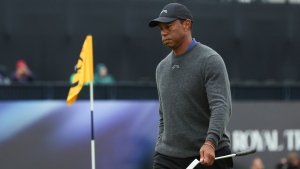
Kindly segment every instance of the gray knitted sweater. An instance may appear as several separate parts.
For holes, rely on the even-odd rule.
[[[156,79],[160,103],[159,110],[160,119],[158,136],[155,150],[160,153],[169,156],[182,158],[199,156],[199,151],[205,140],[211,140],[216,146],[216,150],[220,149],[226,146],[230,146],[230,139],[225,133],[227,125],[231,116],[231,99],[230,86],[225,65],[220,55],[210,48],[198,42],[192,48],[181,55],[175,56],[172,52],[158,64],[156,71]]]

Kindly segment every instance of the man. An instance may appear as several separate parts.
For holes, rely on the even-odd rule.
[[[232,168],[232,158],[213,161],[216,156],[226,155],[231,153],[230,146],[230,140],[226,132],[227,125],[231,116],[231,101],[230,86],[225,65],[220,55],[210,48],[198,42],[192,38],[192,28],[193,18],[191,12],[184,5],[177,3],[170,3],[163,8],[158,18],[153,20],[149,23],[149,27],[154,27],[158,26],[160,28],[163,44],[172,49],[172,52],[165,57],[159,64],[156,71],[156,79],[160,103],[159,112],[160,117],[159,130],[157,141],[155,149],[156,152],[153,165],[154,169],[184,169],[196,158],[201,162],[194,168],[201,169],[228,169]]]
[[[10,77],[12,82],[14,83],[15,82],[22,84],[23,84],[35,81],[35,77],[33,73],[29,68],[25,60],[18,60],[16,63],[16,70],[12,72]]]
[[[300,169],[300,162],[297,152],[290,152],[288,156],[288,168],[286,169]]]
[[[105,64],[101,63],[98,63],[100,64],[97,64],[94,75],[94,84],[109,85],[111,85],[115,83],[115,81],[112,75],[108,73],[108,70]]]

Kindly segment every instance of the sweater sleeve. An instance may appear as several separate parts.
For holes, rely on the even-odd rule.
[[[158,95],[159,99],[159,119],[158,134],[158,138],[156,139],[160,139],[160,138],[162,135],[164,129],[163,114],[161,100],[160,92],[159,87],[158,87],[157,87]],[[157,85],[158,86],[159,86],[158,69],[157,67],[156,74],[156,81]]]
[[[231,115],[231,100],[230,85],[226,68],[225,64],[221,56],[217,55],[211,55],[207,60],[204,71],[205,75],[205,84],[209,106],[210,112],[210,117],[209,126],[207,134],[206,139],[212,141],[217,148],[218,143],[226,129],[228,123]]]
[[[159,103],[159,127],[158,136],[158,140],[160,138],[163,132],[164,127],[163,118],[163,114],[162,110],[161,101]],[[160,95],[159,93],[158,95]]]

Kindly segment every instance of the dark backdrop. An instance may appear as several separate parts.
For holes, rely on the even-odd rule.
[[[25,59],[40,81],[67,81],[77,61],[85,36],[90,33],[94,36],[94,63],[104,62],[118,81],[154,80],[156,66],[159,62],[170,50],[163,46],[161,42],[159,30],[148,28],[148,22],[159,14],[164,5],[172,1],[117,1],[103,0],[99,1],[83,0],[76,0],[72,1],[64,0],[57,1],[51,0],[29,0],[25,1],[19,0],[0,0],[0,64],[6,65],[8,73],[13,70],[16,59]],[[281,81],[286,80],[300,80],[298,75],[300,59],[300,5],[292,5],[219,3],[209,3],[186,1],[179,1],[190,8],[194,16],[193,36],[199,41],[213,48],[222,55],[226,63],[231,81],[237,81],[256,80],[260,81],[271,80]]]

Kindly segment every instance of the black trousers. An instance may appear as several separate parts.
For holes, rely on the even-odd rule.
[[[196,159],[200,160],[200,156],[189,158],[177,158],[166,156],[156,152],[155,157],[154,155],[153,169],[185,169]],[[232,169],[233,167],[233,163],[232,158],[224,158],[226,159],[222,159],[214,161],[213,165],[208,167],[209,166],[204,166],[199,163],[194,169]],[[231,150],[229,147],[225,147],[215,152],[215,157],[231,154]]]

